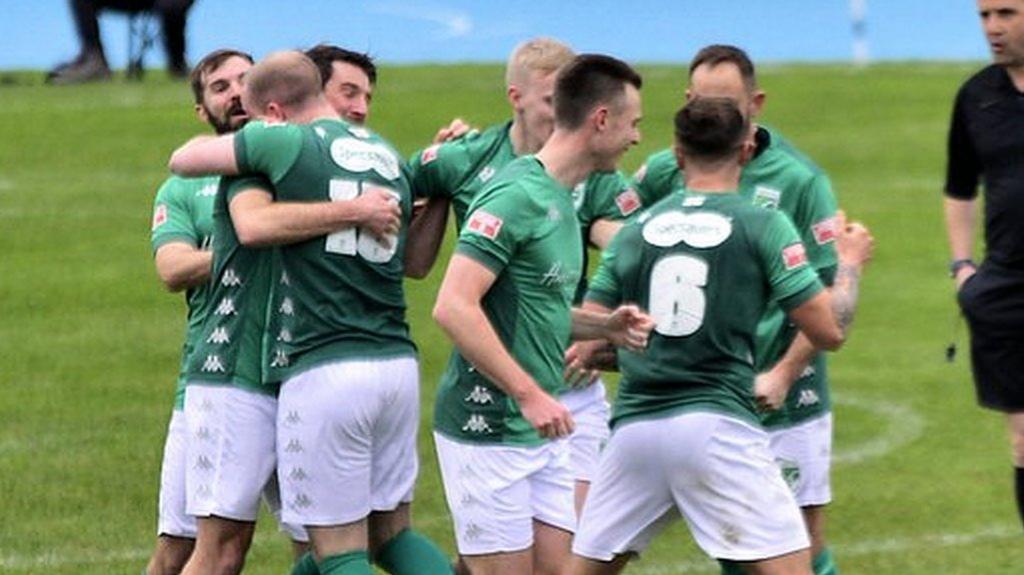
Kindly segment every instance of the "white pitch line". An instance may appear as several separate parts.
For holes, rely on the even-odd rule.
[[[1002,525],[989,527],[966,533],[935,533],[907,538],[888,538],[869,540],[853,543],[834,543],[830,544],[838,558],[901,553],[911,551],[930,550],[963,546],[977,543],[1004,539],[1019,540],[1021,531],[1019,526]],[[642,560],[632,569],[627,568],[626,573],[637,575],[664,575],[682,573],[718,573],[720,569],[718,563],[710,559],[675,562],[670,565],[653,565],[645,566]]]
[[[849,406],[880,415],[885,419],[885,430],[874,438],[860,444],[836,450],[833,455],[833,466],[848,465],[861,463],[866,460],[884,456],[913,442],[923,434],[926,424],[924,417],[911,407],[891,402],[874,401],[855,397],[848,394],[834,394],[833,401],[836,405]]]

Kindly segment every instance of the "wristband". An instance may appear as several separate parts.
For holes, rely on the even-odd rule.
[[[977,266],[975,262],[972,259],[969,258],[965,259],[957,259],[950,262],[949,267],[950,277],[955,278],[958,274],[959,271],[965,267],[969,267],[976,270]]]

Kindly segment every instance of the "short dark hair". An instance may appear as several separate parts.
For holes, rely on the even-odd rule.
[[[706,64],[711,67],[726,63],[731,63],[737,67],[748,90],[754,91],[757,87],[757,82],[754,64],[745,51],[735,46],[720,44],[715,44],[704,47],[695,55],[690,64],[689,73],[691,77],[696,69],[700,66]]]
[[[708,98],[694,98],[677,112],[674,118],[674,130],[676,142],[686,157],[711,162],[727,159],[737,153],[743,140],[748,132],[747,120],[740,111],[735,101],[729,98]]]
[[[233,57],[242,58],[251,64],[255,61],[250,54],[234,49],[218,49],[208,54],[201,59],[192,70],[190,74],[190,83],[196,104],[203,104],[203,93],[205,89],[205,76],[210,73],[217,70],[225,61]]]
[[[367,76],[371,85],[375,85],[377,78],[377,69],[369,54],[352,51],[333,45],[321,43],[305,51],[306,56],[310,58],[317,66],[320,72],[322,81],[325,86],[333,74],[333,62],[340,61],[353,65],[361,69]]]
[[[642,78],[634,69],[624,62],[610,56],[597,54],[582,54],[577,56],[560,70],[556,82],[554,97],[555,121],[556,125],[570,129],[575,129],[581,126],[590,112],[597,104],[617,99],[624,94],[627,83],[639,90],[642,86]]]

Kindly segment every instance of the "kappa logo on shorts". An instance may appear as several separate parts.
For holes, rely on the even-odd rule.
[[[204,455],[200,455],[196,460],[196,463],[194,469],[199,470],[208,471],[213,469],[214,467],[212,463],[208,457]]]
[[[796,243],[785,247],[782,251],[783,260],[786,270],[791,270],[806,264],[807,260],[805,246],[801,243]]]
[[[331,157],[336,164],[347,171],[359,173],[373,170],[387,180],[396,180],[400,175],[400,169],[398,160],[393,152],[389,148],[382,144],[363,141],[355,138],[342,137],[336,139],[331,143],[330,150]]]
[[[303,481],[309,478],[304,470],[300,467],[296,467],[291,470],[288,475],[288,478],[293,481]]]
[[[212,433],[208,427],[204,426],[199,428],[196,434],[196,438],[202,441],[210,441],[212,438]]]
[[[471,216],[465,228],[470,232],[483,236],[489,239],[494,240],[498,235],[503,224],[502,218],[493,215],[481,209],[477,209]]]
[[[812,225],[812,232],[817,244],[822,245],[834,241],[838,232],[837,228],[838,222],[837,217],[830,217]]]
[[[436,144],[427,148],[422,151],[420,157],[420,161],[421,165],[426,165],[436,160],[438,156],[438,152],[441,144]]]
[[[307,508],[313,505],[312,499],[308,497],[305,493],[298,493],[295,497],[293,501],[293,506],[296,508]]]
[[[152,222],[152,230],[156,230],[158,228],[166,222],[168,218],[167,211],[167,206],[164,204],[159,204],[155,209]]]
[[[285,452],[290,453],[300,453],[304,451],[302,446],[298,439],[291,439],[288,443],[285,448]]]
[[[475,523],[470,522],[467,526],[464,532],[464,537],[468,540],[475,540],[482,536],[484,533],[483,529]]]
[[[300,423],[301,419],[298,412],[295,410],[290,410],[287,414],[284,421],[288,424],[294,425]]]
[[[631,186],[615,197],[615,202],[620,212],[623,216],[628,216],[641,207],[642,203],[638,194]]]

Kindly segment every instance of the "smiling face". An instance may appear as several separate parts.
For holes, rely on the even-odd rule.
[[[324,93],[329,103],[342,117],[351,122],[360,125],[364,124],[369,116],[373,93],[373,86],[365,71],[353,64],[337,60],[332,63],[332,72],[330,78],[324,85]]]
[[[978,12],[981,19],[983,30],[990,47],[994,63],[1011,68],[1019,68],[1024,67],[1024,0],[977,0]]]
[[[600,133],[600,143],[598,147],[599,161],[597,169],[609,171],[614,170],[619,160],[628,149],[640,141],[639,123],[642,118],[642,109],[640,91],[630,84],[626,84],[623,96],[619,98],[609,106],[603,129]]]
[[[245,73],[252,67],[252,63],[242,57],[232,56],[224,61],[220,66],[203,74],[202,79],[203,86],[201,102],[195,106],[197,113],[202,120],[212,126],[219,135],[238,130],[248,121],[249,117],[242,104],[242,81]]]

